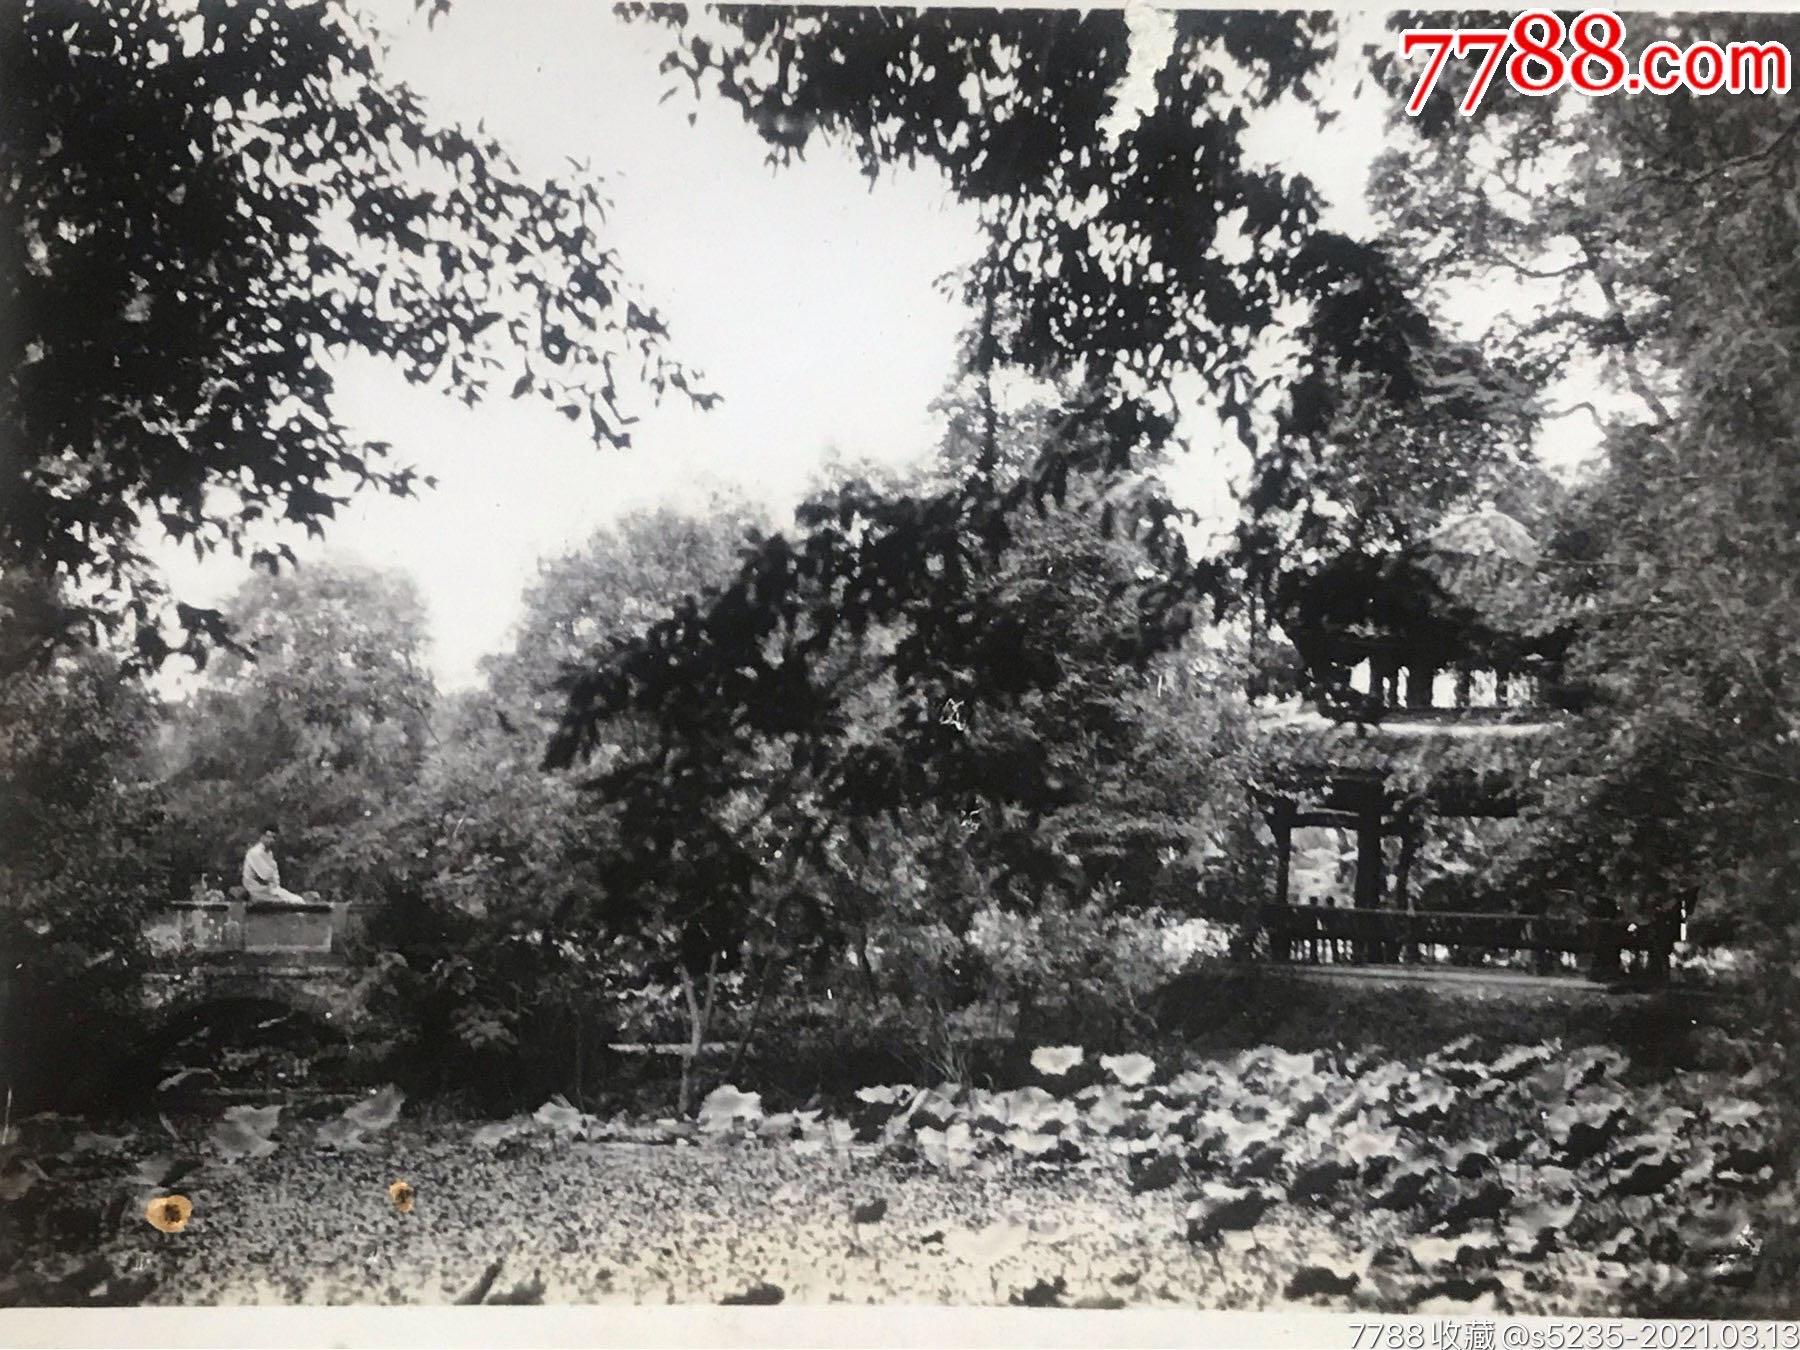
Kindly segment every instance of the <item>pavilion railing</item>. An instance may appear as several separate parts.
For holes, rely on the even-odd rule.
[[[1644,969],[1654,975],[1666,974],[1670,954],[1680,934],[1679,920],[1634,922],[1619,919],[1496,912],[1422,911],[1309,904],[1273,904],[1245,909],[1237,918],[1254,922],[1265,934],[1269,955],[1280,962],[1431,963],[1440,951],[1472,958],[1507,953],[1533,954],[1553,964],[1560,958],[1592,958],[1597,966],[1612,967],[1626,953],[1641,954]]]

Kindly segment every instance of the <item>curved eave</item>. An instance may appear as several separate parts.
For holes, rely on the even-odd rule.
[[[1382,783],[1393,800],[1419,794],[1450,815],[1509,815],[1533,795],[1546,749],[1562,724],[1554,719],[1495,721],[1397,719],[1377,725],[1342,723],[1311,710],[1290,707],[1261,709],[1257,722],[1264,735],[1268,778],[1263,787],[1279,796],[1336,783],[1333,793],[1351,790],[1344,785],[1364,784],[1360,792]]]

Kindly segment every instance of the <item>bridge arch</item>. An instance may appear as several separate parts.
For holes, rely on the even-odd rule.
[[[175,1103],[221,1090],[260,1092],[314,1086],[312,1066],[339,1060],[351,1041],[330,999],[318,992],[275,985],[234,982],[200,985],[155,1009],[141,1048],[143,1073],[161,1101]]]
[[[198,898],[173,905],[148,923],[145,934],[154,962],[142,985],[142,1003],[152,1025],[167,1023],[197,1006],[264,1002],[326,1025],[343,1025],[357,1013],[359,979],[366,973],[349,956],[361,924],[359,904],[313,901],[295,904]]]
[[[151,1003],[148,1022],[152,1042],[164,1042],[187,1033],[208,1022],[234,1017],[293,1020],[340,1039],[346,1032],[338,1025],[336,1001],[325,993],[275,983],[248,980],[223,984],[206,983],[163,1002]]]

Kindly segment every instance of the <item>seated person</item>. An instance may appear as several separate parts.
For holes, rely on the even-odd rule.
[[[264,829],[258,840],[246,853],[242,871],[242,883],[250,900],[297,904],[306,904],[306,898],[281,887],[279,870],[272,849],[278,834],[277,827],[271,826]]]

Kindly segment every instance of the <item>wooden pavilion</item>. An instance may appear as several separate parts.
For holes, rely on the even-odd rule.
[[[1301,700],[1262,709],[1262,725],[1277,753],[1257,796],[1277,846],[1273,898],[1260,922],[1276,960],[1347,950],[1358,963],[1416,959],[1433,948],[1587,954],[1598,968],[1616,967],[1621,950],[1643,950],[1652,969],[1665,968],[1672,935],[1667,925],[1631,925],[1585,913],[1553,916],[1540,898],[1515,898],[1506,909],[1419,909],[1410,886],[1427,817],[1502,818],[1513,817],[1533,798],[1535,769],[1572,699],[1560,669],[1569,631],[1549,621],[1530,595],[1537,548],[1520,523],[1491,509],[1448,521],[1410,556],[1344,559],[1285,584],[1279,617],[1301,659]],[[1354,883],[1335,903],[1293,903],[1289,893],[1296,830],[1317,825],[1346,831],[1355,837]],[[1391,877],[1385,840],[1399,840]]]

